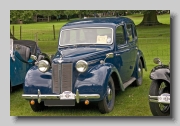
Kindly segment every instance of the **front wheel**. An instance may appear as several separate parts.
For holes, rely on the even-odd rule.
[[[113,110],[115,101],[115,90],[114,83],[112,77],[110,77],[107,85],[107,91],[105,96],[103,100],[98,103],[99,110],[102,114],[111,112]]]
[[[150,87],[149,95],[154,96],[159,96],[164,93],[169,93],[170,95],[170,84],[162,80],[153,80]],[[169,104],[165,104],[159,103],[149,102],[150,109],[152,114],[155,116],[169,116],[170,114],[170,106]]]
[[[44,102],[37,103],[39,102],[37,100],[33,101],[35,102],[34,105],[30,104],[30,100],[29,103],[30,105],[32,110],[35,112],[43,111],[45,107],[44,104]]]
[[[10,83],[10,93],[12,93],[12,89],[11,82]]]

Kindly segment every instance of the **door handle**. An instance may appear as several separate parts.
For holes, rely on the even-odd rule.
[[[122,54],[116,54],[116,56],[120,56]]]

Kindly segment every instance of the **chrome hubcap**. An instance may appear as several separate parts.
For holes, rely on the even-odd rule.
[[[109,102],[112,98],[112,91],[109,87],[107,90],[108,98]]]
[[[141,68],[138,68],[138,76],[141,77]]]

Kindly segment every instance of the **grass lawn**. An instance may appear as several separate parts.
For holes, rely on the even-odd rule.
[[[46,109],[45,111],[36,113],[31,110],[30,106],[27,101],[20,97],[23,92],[22,87],[18,87],[15,92],[10,95],[10,115],[13,116],[152,116],[149,107],[148,96],[151,80],[149,79],[149,75],[150,71],[155,65],[153,62],[153,58],[158,57],[162,60],[162,62],[166,64],[169,63],[170,59],[170,15],[158,15],[158,20],[163,23],[167,25],[149,27],[151,26],[141,27],[143,26],[137,26],[137,30],[139,39],[139,47],[143,52],[145,57],[148,70],[146,73],[144,70],[144,76],[143,83],[140,87],[135,87],[131,86],[127,88],[125,92],[119,92],[116,96],[115,105],[113,111],[107,114],[101,114],[98,110],[96,104],[91,104],[87,106],[83,104],[80,104],[74,107],[51,107]],[[23,38],[26,39],[34,38],[34,33],[39,32],[38,43],[42,51],[51,54],[55,53],[57,46],[57,38],[53,41],[52,29],[52,25],[54,25],[56,29],[56,35],[58,38],[58,32],[61,27],[67,22],[63,21],[61,22],[44,23],[26,24],[22,24]],[[142,15],[136,15],[132,16],[128,16],[135,21],[136,25],[140,23],[142,19]],[[19,38],[18,37],[19,27],[21,25],[14,25],[15,29],[15,37]],[[43,40],[43,35],[47,38]],[[42,34],[40,37],[40,33]]]

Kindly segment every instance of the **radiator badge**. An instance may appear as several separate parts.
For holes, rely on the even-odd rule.
[[[58,61],[60,63],[64,62],[63,61],[61,57]]]
[[[75,99],[75,95],[70,91],[65,91],[60,95],[60,99]]]

